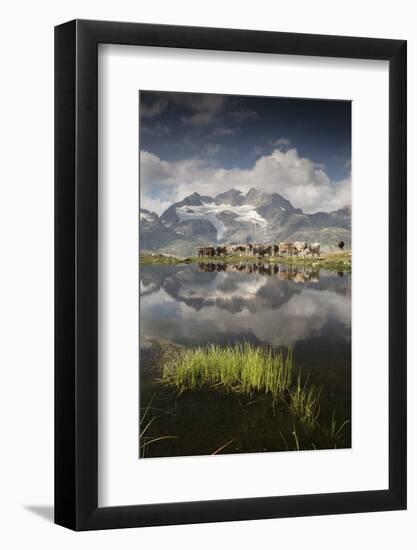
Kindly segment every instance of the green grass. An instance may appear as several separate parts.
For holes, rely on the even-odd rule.
[[[294,415],[298,417],[300,421],[307,425],[314,426],[318,418],[320,411],[320,399],[321,389],[319,390],[314,386],[308,386],[308,376],[302,385],[301,379],[301,375],[299,374],[295,385],[289,389],[290,407]]]
[[[335,415],[335,411],[333,411],[331,421],[329,426],[324,426],[318,425],[318,426],[328,439],[330,447],[337,448],[337,445],[340,439],[343,440],[343,430],[348,423],[349,425],[349,421],[347,420],[343,422],[339,425]]]
[[[284,258],[281,258],[282,263],[292,265],[297,265],[319,267],[334,271],[344,271],[351,272],[352,266],[352,256],[350,251],[343,252],[336,252],[322,253],[319,257],[303,256],[292,256]]]
[[[224,347],[213,344],[204,347],[186,348],[167,353],[164,359],[161,382],[176,387],[180,394],[187,390],[199,390],[206,386],[225,391],[248,394],[264,394],[271,397],[274,403],[279,400],[287,404],[293,414],[304,424],[308,426],[315,426],[320,410],[320,390],[308,383],[308,376],[303,384],[299,373],[293,384],[294,359],[291,348],[285,355],[280,352],[275,353],[268,347],[255,346],[247,343]]]
[[[154,422],[163,416],[169,414],[173,414],[169,411],[165,411],[165,410],[152,407],[152,403],[154,399],[156,394],[154,394],[148,404],[145,408],[145,410],[140,419],[140,430],[139,434],[140,454],[140,458],[145,458],[148,447],[159,441],[170,439],[176,439],[178,436],[170,435],[164,435],[152,437],[153,436],[148,436],[149,430]],[[148,414],[153,410],[159,411],[157,415],[149,415],[149,421],[148,418]]]
[[[174,256],[156,253],[141,253],[139,259],[140,265],[163,265],[168,264],[168,265],[181,263],[183,260]]]
[[[233,345],[222,348],[214,343],[205,347],[186,348],[168,356],[163,367],[162,380],[175,386],[181,391],[188,389],[200,389],[205,385],[213,386],[240,393],[248,393],[259,392],[271,395],[275,399],[283,396],[283,393],[291,386],[291,377],[293,366],[293,361],[291,349],[285,357],[280,353],[274,355],[269,348],[254,346],[248,343]]]

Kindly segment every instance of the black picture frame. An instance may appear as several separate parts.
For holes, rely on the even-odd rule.
[[[55,27],[55,523],[76,530],[85,530],[332,514],[406,509],[406,41],[213,28],[204,28],[96,21],[74,20]],[[389,476],[389,489],[327,494],[315,494],[113,507],[98,507],[98,352],[97,347],[98,319],[98,43],[168,47],[379,60],[389,61]]]

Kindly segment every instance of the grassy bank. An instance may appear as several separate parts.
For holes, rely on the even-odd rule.
[[[146,253],[141,253],[139,259],[140,265],[173,265],[183,263],[190,263],[191,259],[187,258],[185,259],[170,255],[157,253],[145,252]]]
[[[320,391],[314,386],[309,384],[307,378],[303,383],[300,374],[293,380],[294,361],[291,349],[285,356],[280,352],[274,354],[270,348],[255,346],[247,343],[232,346],[222,347],[213,344],[203,347],[181,349],[173,353],[166,354],[162,372],[162,382],[174,386],[181,393],[187,390],[198,390],[207,387],[228,392],[250,395],[255,394],[264,394],[271,397],[274,403],[280,402],[287,404],[294,416],[307,425],[313,426],[317,420],[320,408]]]
[[[337,252],[323,253],[318,257],[304,256],[272,257],[258,258],[254,256],[244,255],[233,255],[210,257],[202,257],[194,256],[183,258],[155,253],[144,253],[140,255],[140,264],[143,265],[156,264],[154,265],[190,263],[220,263],[224,264],[249,263],[256,263],[260,261],[267,263],[276,264],[280,263],[290,265],[312,267],[319,267],[335,271],[344,271],[351,272],[352,256],[350,251],[345,252]]]

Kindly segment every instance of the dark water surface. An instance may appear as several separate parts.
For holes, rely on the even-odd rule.
[[[220,452],[251,452],[325,448],[350,447],[350,421],[342,429],[336,439],[333,435],[344,422],[350,420],[351,303],[351,276],[347,273],[293,266],[265,264],[206,264],[140,266],[140,370],[141,442],[149,442],[140,453],[145,457],[211,454],[226,444]],[[277,407],[263,395],[243,395],[229,394],[211,389],[179,393],[174,388],[162,386],[159,382],[163,346],[194,346],[216,343],[222,346],[240,342],[271,346],[274,350],[293,347],[296,372],[300,371],[310,383],[322,388],[319,426],[314,429],[300,425],[285,406]],[[332,416],[337,423],[332,428]],[[151,425],[144,429],[152,419]]]

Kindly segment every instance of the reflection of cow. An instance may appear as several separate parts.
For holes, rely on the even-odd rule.
[[[307,272],[303,273],[296,273],[293,278],[294,282],[299,283],[305,283],[310,281],[311,277],[311,273],[310,272]]]
[[[307,242],[297,241],[293,243],[294,253],[297,255],[301,255],[305,254],[306,250],[308,249],[308,245]]]
[[[293,276],[291,272],[283,270],[280,270],[278,275],[280,280],[285,281],[287,281],[292,280]]]
[[[227,269],[227,264],[216,263],[206,262],[198,263],[200,271],[209,272],[226,271]]]
[[[294,251],[293,244],[291,243],[290,243],[283,242],[279,243],[279,256],[288,255],[292,256]]]
[[[292,281],[299,284],[311,283],[315,283],[319,282],[319,270],[306,269],[305,267],[285,266],[261,260],[255,263],[247,263],[246,261],[233,263],[209,262],[199,262],[199,271],[210,272],[225,272],[255,274],[270,276],[274,275],[283,281]]]
[[[309,245],[309,250],[312,256],[314,257],[315,255],[320,256],[320,243],[318,243],[317,242]]]

